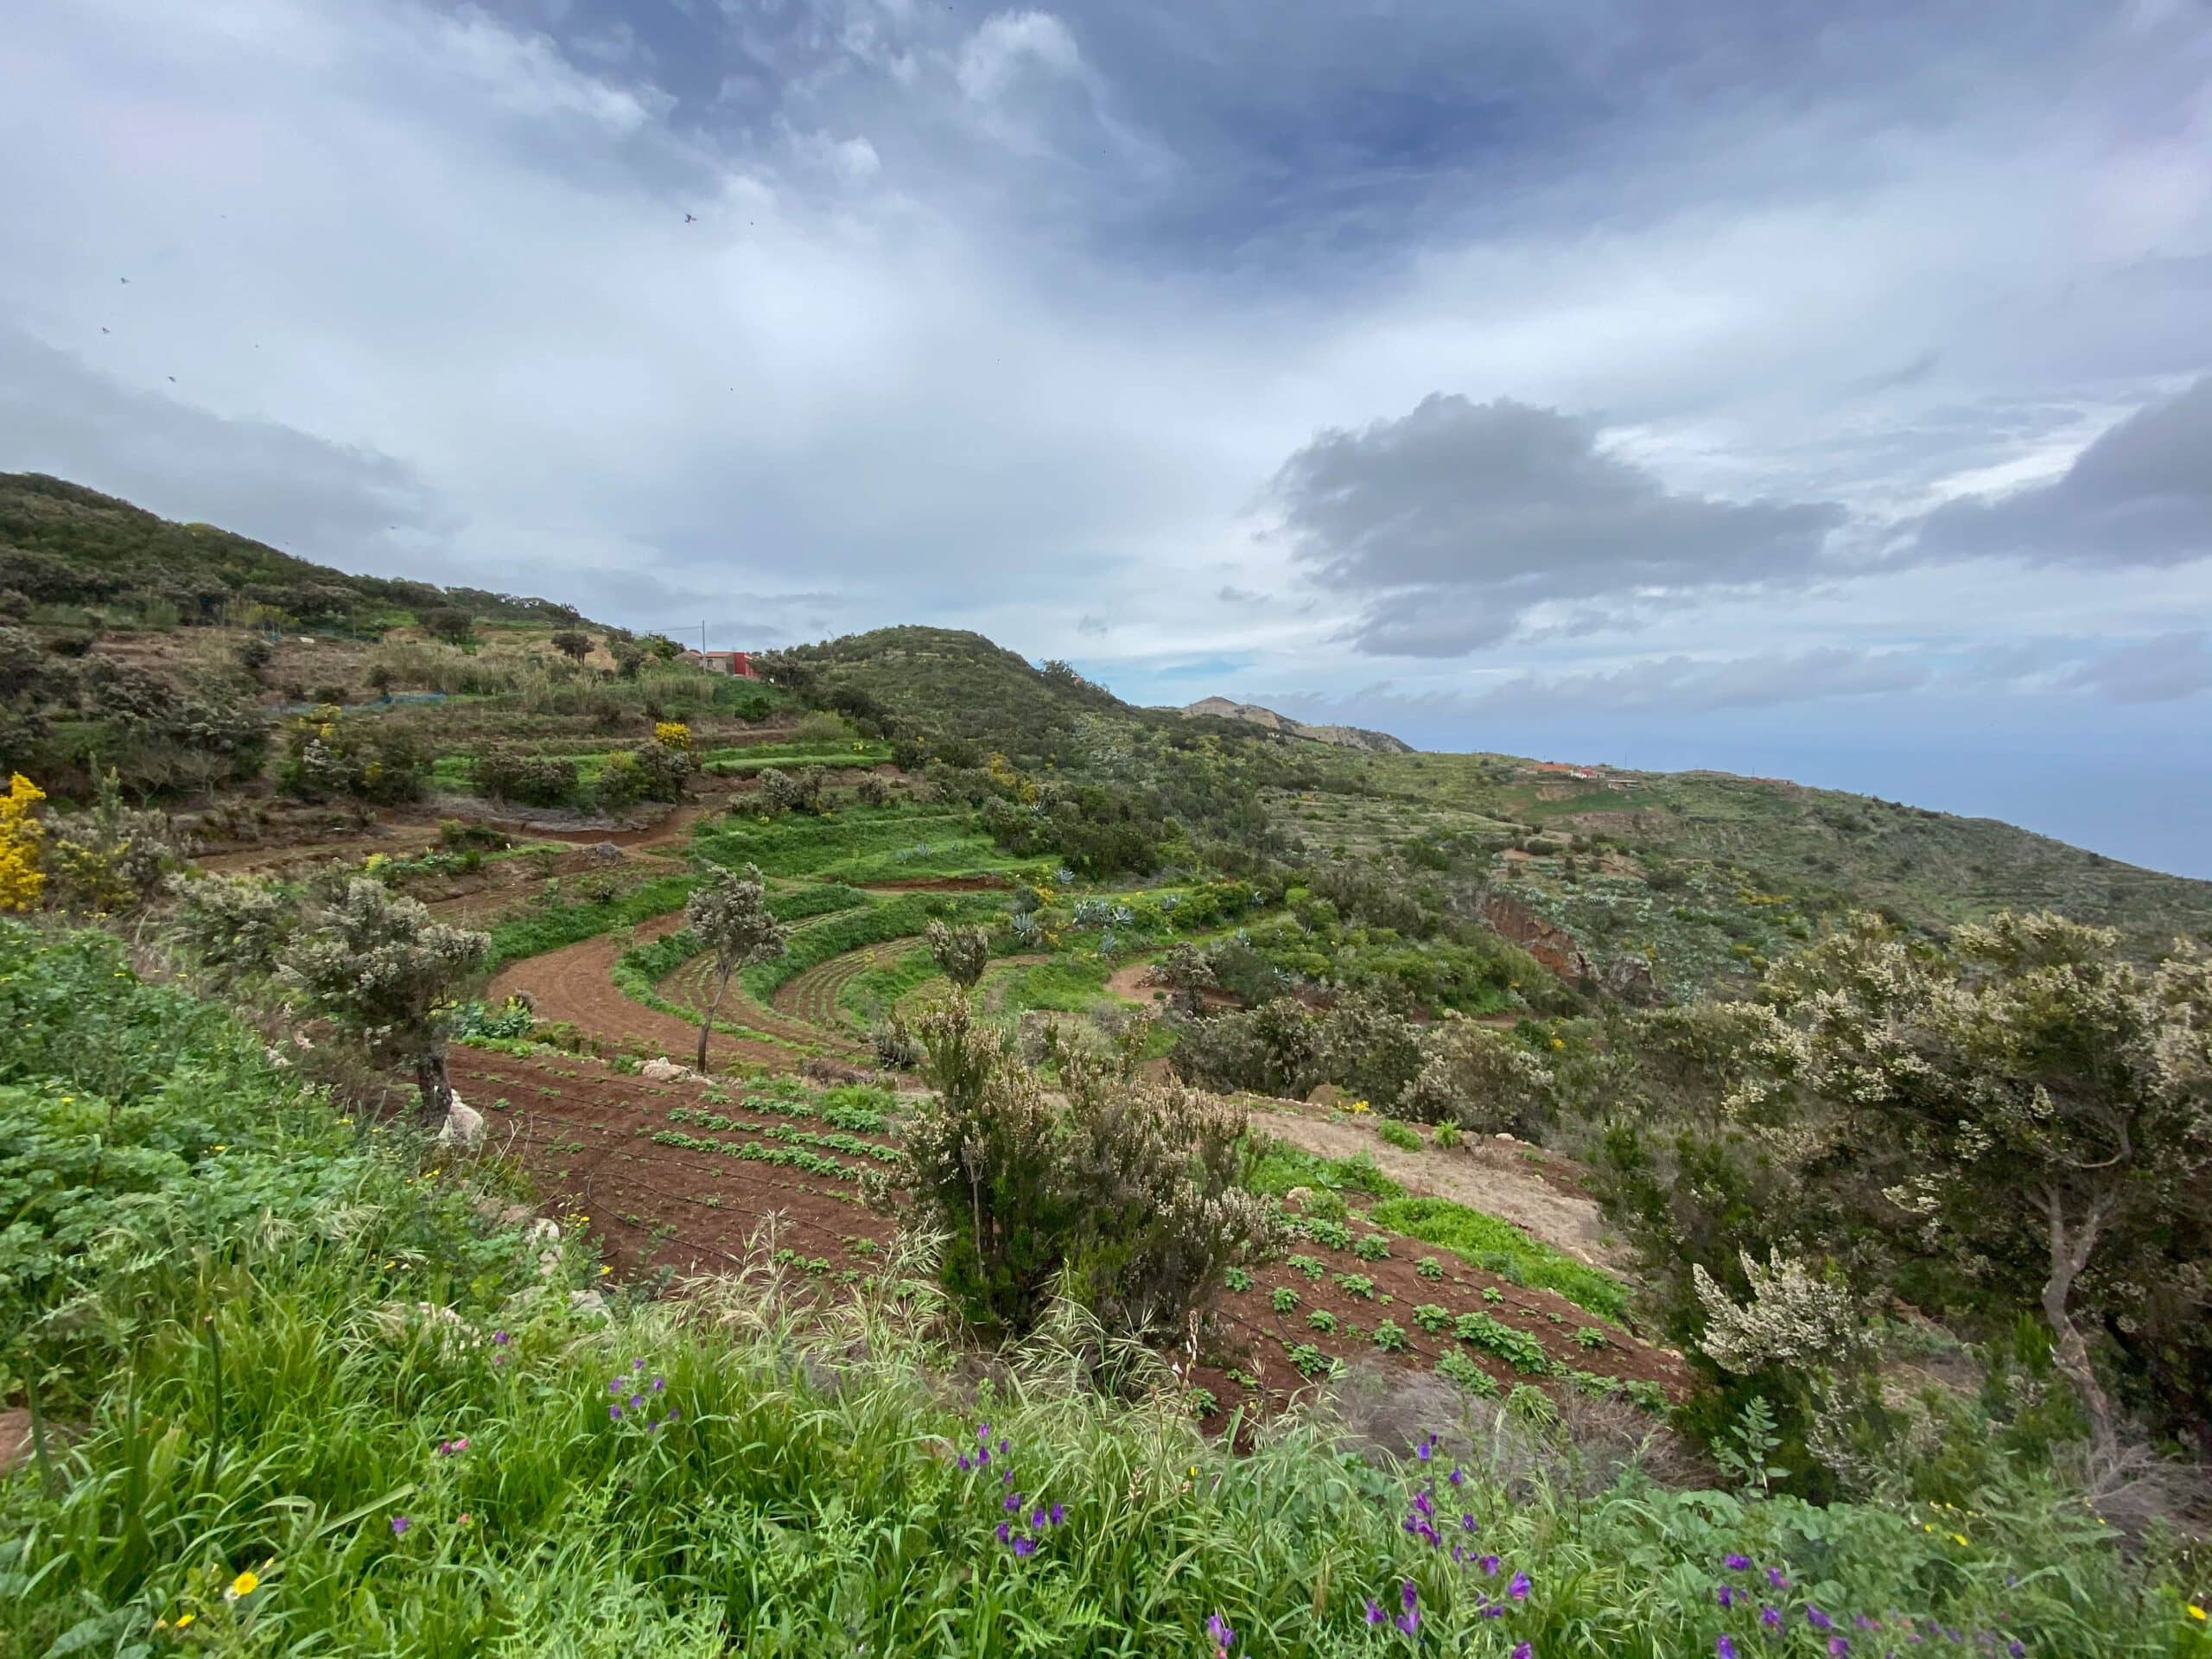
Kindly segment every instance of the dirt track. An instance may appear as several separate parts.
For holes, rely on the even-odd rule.
[[[518,992],[527,994],[539,1019],[568,1022],[608,1042],[684,1061],[696,1053],[698,1028],[686,1021],[632,1001],[615,988],[612,976],[614,963],[627,946],[614,935],[603,935],[510,964],[495,977],[490,990],[494,1001]],[[789,1047],[716,1032],[709,1041],[709,1059],[712,1065],[752,1065],[791,1069],[795,1057]],[[680,924],[680,917],[669,916],[644,924],[636,930],[639,938],[658,938]]]

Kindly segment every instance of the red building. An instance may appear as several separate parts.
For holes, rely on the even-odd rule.
[[[749,652],[740,651],[714,651],[696,654],[701,664],[710,671],[721,672],[735,677],[756,680],[759,677],[751,662]]]

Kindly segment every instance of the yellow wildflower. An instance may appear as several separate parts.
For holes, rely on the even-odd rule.
[[[1963,1547],[1967,1545],[1969,1541],[1963,1534],[1954,1533],[1951,1536],[1955,1542]]]
[[[2202,1606],[2193,1603],[2187,1605],[2188,1615],[2199,1622],[2206,1622],[2208,1618],[2207,1611]]]
[[[196,1614],[188,1612],[181,1615],[175,1622],[175,1628],[178,1630],[186,1629],[196,1621]]]
[[[226,1599],[233,1601],[252,1595],[258,1587],[260,1580],[254,1572],[248,1570],[238,1574],[226,1592]]]

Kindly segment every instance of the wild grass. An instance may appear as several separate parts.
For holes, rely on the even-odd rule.
[[[1443,1248],[1514,1283],[1554,1291],[1572,1303],[1616,1321],[1624,1317],[1630,1303],[1629,1287],[1612,1275],[1573,1259],[1503,1220],[1443,1198],[1400,1197],[1376,1205],[1368,1214],[1375,1224]]]

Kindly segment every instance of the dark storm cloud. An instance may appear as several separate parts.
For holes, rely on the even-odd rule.
[[[1407,416],[1355,431],[1326,430],[1290,457],[1272,486],[1290,548],[1316,581],[1363,607],[1353,634],[1365,652],[1423,657],[1451,656],[1510,637],[1533,607],[1554,601],[1632,600],[1638,593],[1751,588],[1806,579],[1823,568],[1826,540],[1846,516],[1835,504],[1757,500],[1739,503],[1671,491],[1652,473],[1600,448],[1596,422],[1506,400],[1476,405],[1462,397],[1432,394]]]
[[[2206,377],[2171,399],[2144,406],[2089,444],[2056,481],[1993,499],[1966,499],[1946,505],[1924,520],[1916,542],[1921,557],[1993,556],[2043,563],[2163,567],[2212,556],[2212,377]]]

